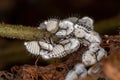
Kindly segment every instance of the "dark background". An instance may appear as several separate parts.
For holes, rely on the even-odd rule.
[[[0,0],[0,21],[3,22],[11,24],[18,24],[34,26],[38,26],[40,22],[51,18],[56,18],[60,19],[72,16],[80,17],[87,16],[92,17],[96,22],[101,20],[109,18],[120,14],[120,0]]]

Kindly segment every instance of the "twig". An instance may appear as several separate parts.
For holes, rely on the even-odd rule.
[[[17,25],[11,25],[2,23],[1,25],[0,23],[0,36],[2,37],[13,38],[14,40],[14,38],[18,39],[27,40],[37,40],[41,39],[45,37],[51,37],[51,34],[48,32],[43,30],[39,30],[39,29],[27,26]]]

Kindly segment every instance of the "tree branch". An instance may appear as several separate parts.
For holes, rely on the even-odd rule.
[[[0,36],[2,37],[13,38],[14,40],[14,38],[18,39],[27,40],[39,40],[45,37],[51,37],[51,34],[48,32],[43,30],[39,30],[39,29],[27,26],[17,25],[11,25],[2,23],[1,25],[0,23]]]

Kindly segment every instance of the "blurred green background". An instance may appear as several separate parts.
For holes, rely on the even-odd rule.
[[[24,25],[29,26],[39,26],[40,22],[52,18],[56,18],[61,19],[73,16],[79,17],[88,16],[94,19],[95,23],[95,30],[102,34],[118,34],[120,27],[120,0],[0,0],[0,20],[1,24],[2,22],[10,24]],[[34,55],[29,55],[28,53],[25,49],[23,43],[25,41],[21,40],[16,40],[4,38],[0,37],[0,70],[5,69],[7,69],[14,65],[29,64],[33,64],[34,66],[35,57],[32,56]]]

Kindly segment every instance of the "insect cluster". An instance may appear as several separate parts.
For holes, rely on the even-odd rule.
[[[61,39],[56,43],[50,38],[51,39],[46,39],[39,41],[29,41],[24,43],[25,46],[27,50],[31,53],[35,55],[41,55],[42,58],[46,59],[57,58],[61,58],[67,55],[68,54],[72,53],[78,50],[81,44],[82,45],[86,47],[86,51],[82,54],[82,64],[76,65],[75,69],[77,70],[71,72],[75,72],[73,73],[69,72],[67,76],[79,73],[82,74],[78,76],[84,76],[86,74],[87,70],[85,68],[86,66],[90,66],[101,60],[104,56],[107,56],[107,54],[105,50],[101,47],[100,48],[101,39],[98,33],[94,31],[93,22],[93,20],[92,19],[88,17],[84,17],[80,19],[79,19],[76,17],[71,17],[63,20],[51,19],[40,24],[41,25],[37,28],[39,29],[43,29],[48,31],[57,37]],[[67,78],[66,76],[66,80],[69,80],[68,76]]]

